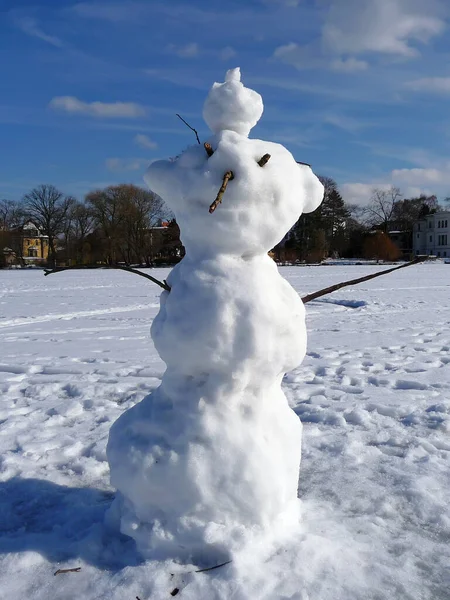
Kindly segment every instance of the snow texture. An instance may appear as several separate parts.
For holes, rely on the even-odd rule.
[[[283,146],[245,137],[262,114],[261,96],[241,85],[239,69],[228,71],[226,83],[213,85],[205,104],[205,118],[216,134],[209,141],[215,153],[209,158],[202,145],[191,147],[176,160],[153,163],[145,176],[149,187],[166,201],[177,217],[187,255],[167,278],[172,291],[162,293],[160,310],[152,325],[152,339],[167,368],[159,388],[124,415],[112,426],[107,450],[112,484],[119,492],[110,516],[111,524],[119,523],[121,532],[133,538],[142,555],[151,558],[176,558],[202,565],[237,559],[237,555],[263,547],[266,552],[292,535],[299,526],[299,504],[297,493],[301,451],[301,424],[297,415],[292,411],[281,388],[282,376],[300,364],[306,353],[306,333],[303,303],[291,286],[279,274],[275,264],[266,254],[297,220],[304,208],[316,208],[323,198],[323,187],[309,167],[300,167]],[[221,204],[212,216],[208,210],[228,169],[234,174]],[[257,162],[268,151],[272,157],[264,168]]]
[[[303,420],[303,451],[299,493],[302,504],[301,530],[280,550],[262,559],[257,551],[246,563],[236,562],[207,573],[194,573],[196,567],[155,560],[141,561],[131,540],[106,531],[103,517],[113,497],[105,451],[110,424],[160,385],[165,367],[148,336],[148,325],[158,311],[159,289],[144,279],[121,271],[69,271],[46,277],[39,270],[0,271],[0,598],[15,600],[165,600],[176,587],[180,600],[447,600],[450,583],[450,266],[438,263],[415,266],[333,293],[334,304],[317,300],[306,305],[309,350],[301,366],[284,377],[282,387],[290,405]],[[301,296],[342,281],[381,270],[384,266],[358,265],[280,268],[281,273]],[[57,569],[81,567],[81,572],[52,576]],[[160,280],[167,278],[168,269],[151,272]]]

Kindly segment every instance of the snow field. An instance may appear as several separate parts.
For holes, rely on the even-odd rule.
[[[128,273],[105,271],[63,273],[46,277],[39,271],[0,271],[0,598],[115,600],[169,598],[173,588],[180,588],[179,597],[190,599],[339,600],[448,599],[450,586],[450,288],[450,266],[426,263],[344,290],[307,304],[308,352],[302,366],[286,375],[282,388],[303,423],[303,453],[299,492],[302,500],[302,529],[296,540],[267,558],[256,552],[248,564],[230,564],[209,573],[193,573],[195,568],[164,561],[140,562],[130,541],[107,530],[103,517],[112,500],[105,449],[110,427],[117,417],[159,385],[164,369],[149,336],[150,324],[159,307],[159,288]],[[301,295],[380,268],[367,266],[282,268],[281,273]],[[58,568],[79,567],[83,571],[53,576]],[[165,280],[169,271],[161,270],[155,276]]]

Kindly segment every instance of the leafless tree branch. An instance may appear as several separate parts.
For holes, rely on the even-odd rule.
[[[396,267],[385,270],[359,278],[342,282],[307,295],[301,298],[304,304],[305,304],[320,297],[331,293],[345,287],[358,284],[403,268],[417,264],[427,260],[426,257],[415,258],[414,260]]]
[[[367,224],[373,226],[381,226],[384,231],[387,232],[394,215],[396,205],[402,196],[399,188],[392,186],[387,190],[385,190],[378,188],[373,189],[369,205],[364,210]]]
[[[104,269],[116,269],[126,271],[143,277],[150,280],[159,286],[166,291],[170,292],[171,288],[166,281],[162,282],[155,278],[149,275],[131,267],[110,265],[88,265],[86,266],[56,267],[52,269],[48,269],[44,270],[44,276],[46,276],[55,273],[61,272],[66,270],[95,269],[99,268]]]
[[[201,144],[198,134],[197,130],[195,129],[190,125],[177,113],[176,112],[176,116],[189,128],[195,133],[198,144]]]

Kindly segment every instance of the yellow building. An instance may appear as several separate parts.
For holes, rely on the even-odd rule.
[[[42,234],[38,227],[29,220],[23,225],[12,230],[11,232],[11,246],[15,251],[18,262],[29,264],[36,264],[47,260],[49,251],[48,237]]]

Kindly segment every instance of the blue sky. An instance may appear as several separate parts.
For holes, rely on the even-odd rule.
[[[450,4],[447,0],[183,0],[137,0],[78,2],[63,0],[0,0],[0,149],[0,197],[17,199],[38,183],[52,183],[80,200],[89,189],[121,182],[143,183],[142,176],[148,161],[173,155],[196,141],[193,134],[174,115],[178,112],[205,137],[209,134],[201,116],[204,99],[213,81],[223,81],[226,69],[240,65],[244,84],[262,94],[266,111],[250,136],[284,143],[298,160],[311,163],[316,172],[336,178],[346,200],[367,203],[372,188],[396,184],[406,196],[424,192],[450,197],[450,38],[449,34]]]

